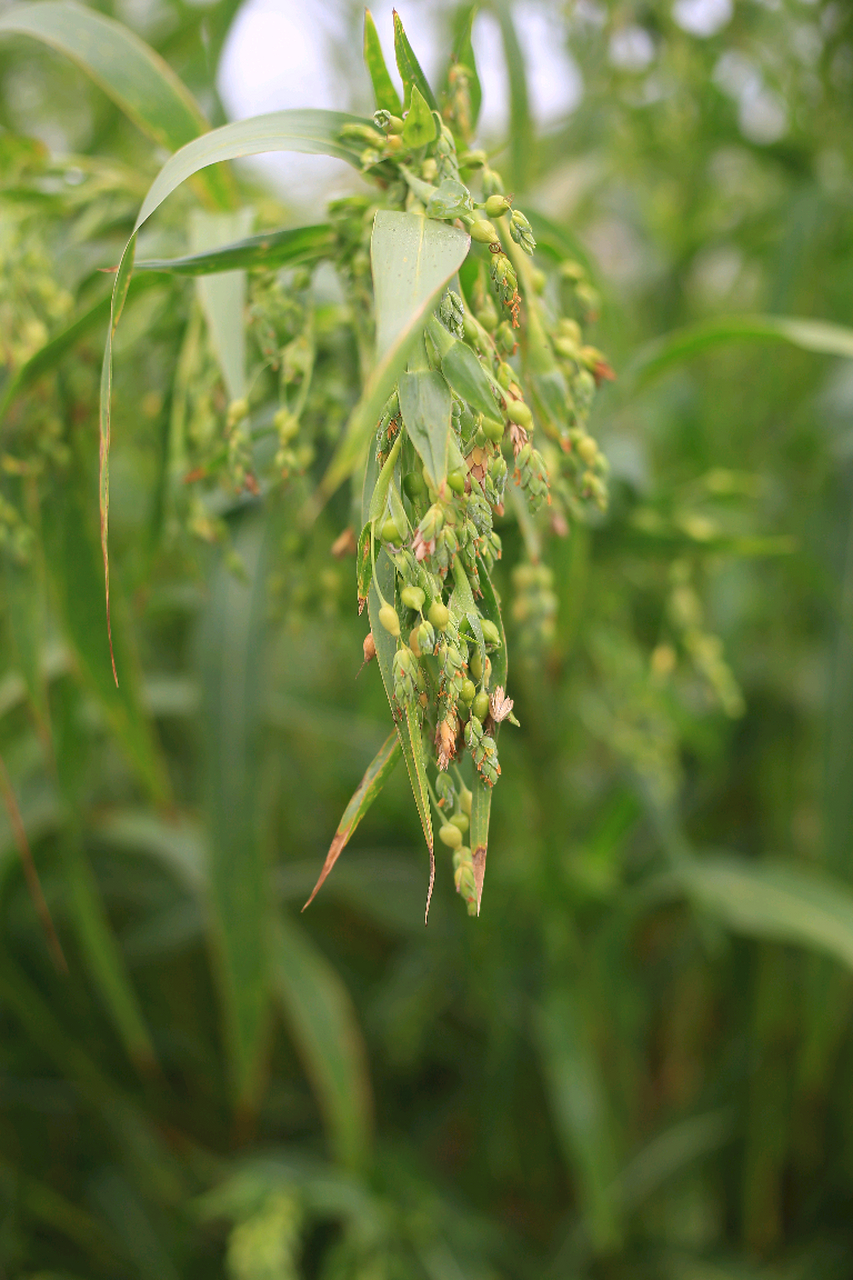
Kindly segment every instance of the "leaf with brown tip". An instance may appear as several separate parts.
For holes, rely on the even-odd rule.
[[[314,899],[361,820],[378,795],[396,763],[401,749],[398,735],[395,728],[385,741],[368,767],[359,785],[348,804],[341,819],[325,860],[321,873],[309,898],[302,909],[304,911]]]

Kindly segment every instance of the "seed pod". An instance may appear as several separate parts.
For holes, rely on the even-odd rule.
[[[405,492],[410,499],[414,500],[425,495],[427,490],[426,482],[420,472],[413,471],[408,473],[403,480],[403,487]]]
[[[374,659],[376,655],[376,646],[372,632],[369,631],[363,642],[363,657],[364,663],[368,663]]]
[[[387,604],[382,605],[379,611],[379,620],[384,629],[396,638],[400,635],[400,624],[398,614],[391,604]]]
[[[466,474],[462,469],[458,469],[448,474],[447,479],[448,486],[456,493],[462,495],[465,490]]]
[[[464,682],[460,691],[460,699],[466,704],[470,705],[476,696],[477,691],[474,682],[468,678]]]
[[[459,801],[460,807],[463,812],[470,817],[473,797],[471,791],[464,787],[460,792]]]
[[[483,417],[481,427],[486,439],[499,444],[503,437],[505,429],[503,422],[498,422],[497,420]]]
[[[469,816],[463,812],[457,812],[450,818],[450,824],[456,826],[460,832],[464,834],[469,828]]]
[[[399,703],[410,703],[414,701],[416,692],[418,665],[412,653],[406,646],[401,646],[395,654],[392,667],[394,694]]]
[[[415,611],[420,611],[424,603],[425,597],[424,591],[419,587],[412,585],[403,586],[400,596],[401,601],[406,607]]]

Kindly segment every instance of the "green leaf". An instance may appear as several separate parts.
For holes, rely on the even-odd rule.
[[[367,599],[373,572],[373,560],[371,554],[371,541],[372,521],[368,521],[363,527],[358,540],[357,551],[357,592],[360,610]]]
[[[68,905],[80,946],[88,968],[130,1057],[144,1070],[149,1070],[155,1063],[154,1048],[124,961],[105,910],[94,874],[77,836],[73,833],[60,840],[63,868],[63,883],[68,896]]]
[[[412,85],[411,99],[402,134],[403,145],[408,149],[413,150],[425,146],[436,139],[436,124],[431,111],[417,85]]]
[[[244,269],[202,276],[196,282],[198,295],[229,398],[233,401],[246,395],[246,339],[245,330],[246,276]],[[244,208],[233,212],[215,213],[197,209],[192,212],[189,224],[191,244],[194,252],[208,251],[245,234],[250,228],[254,215],[252,209]]]
[[[377,478],[371,494],[368,512],[368,519],[372,522],[379,520],[382,516],[393,477],[398,461],[402,445],[403,436],[400,432],[385,460]]]
[[[398,117],[403,114],[403,107],[387,68],[374,20],[369,9],[365,9],[364,30],[364,59],[372,82],[377,109],[383,109]]]
[[[239,579],[222,558],[216,568],[201,630],[200,651],[204,705],[202,722],[206,754],[206,804],[210,837],[209,893],[219,982],[231,1071],[238,1105],[251,1110],[257,1100],[263,1069],[270,992],[268,982],[270,883],[260,834],[259,749],[265,708],[264,657],[266,619],[267,533],[258,520],[243,516],[235,532],[234,545],[246,571]]]
[[[321,498],[327,498],[357,467],[386,402],[421,337],[427,320],[447,282],[453,277],[470,248],[470,237],[464,232],[418,214],[380,211],[376,214],[371,242],[377,334],[377,359],[361,399],[349,420],[343,438],[320,487]]]
[[[452,179],[444,179],[429,197],[426,207],[427,216],[438,218],[454,218],[473,211],[473,202],[468,188],[461,183]]]
[[[397,729],[416,805],[430,856],[430,879],[426,909],[428,914],[434,876],[434,850],[429,791],[426,772],[422,732],[412,712],[401,712],[394,698],[392,665],[397,646],[396,639],[389,634],[379,621],[378,614],[382,602],[376,586],[380,586],[385,600],[395,600],[396,569],[383,549],[377,558],[376,573],[369,592],[369,616],[377,652],[377,660],[386,694]]]
[[[687,893],[703,910],[711,914],[732,931],[754,937],[802,945],[831,956],[849,968],[853,968],[853,891],[840,880],[816,870],[767,860],[754,863],[722,855],[708,855],[680,863],[671,874],[657,884],[665,894],[674,889]]]
[[[448,385],[440,372],[426,370],[402,373],[399,382],[400,407],[405,428],[426,469],[431,484],[437,491],[444,484],[449,470],[454,470],[464,463],[452,433],[451,419],[452,401]]]
[[[0,34],[27,35],[36,38],[69,57],[97,83],[129,118],[154,142],[172,152],[209,129],[209,124],[190,92],[162,58],[125,26],[87,7],[64,0],[44,0],[39,3],[16,6],[0,14]],[[231,202],[232,184],[225,173],[207,174],[203,181],[204,191],[215,205],[225,206]]]
[[[240,268],[247,269],[258,266],[267,268],[313,262],[330,255],[334,244],[332,229],[327,223],[270,232],[245,238],[209,251],[168,259],[149,259],[136,261],[135,272],[165,272],[188,275],[203,275]]]
[[[305,931],[279,916],[274,933],[274,980],[277,997],[289,1030],[295,1042],[321,1109],[337,1163],[353,1172],[364,1171],[368,1165],[372,1130],[372,1099],[365,1047],[352,1001],[337,972],[313,944]]]
[[[429,320],[428,331],[438,351],[441,362],[441,372],[454,391],[477,411],[495,419],[500,416],[499,404],[493,392],[493,387],[500,391],[498,384],[485,369],[470,346],[465,342],[454,337],[435,316]]]
[[[393,13],[395,54],[398,69],[404,86],[406,106],[410,105],[412,87],[416,87],[431,110],[438,110],[438,104],[405,34],[400,18],[395,9]]]
[[[611,1109],[601,1068],[589,1039],[590,1022],[578,1007],[576,995],[570,987],[551,984],[535,1013],[535,1031],[544,1078],[557,1133],[576,1182],[579,1197],[593,1247],[598,1252],[607,1253],[618,1245],[621,1232],[618,1198],[613,1193],[616,1185],[617,1167],[610,1128]]]
[[[469,125],[471,135],[475,131],[481,109],[482,93],[471,39],[474,20],[478,11],[476,4],[467,11],[459,36],[454,43],[454,54],[453,63],[463,65],[468,73],[468,89],[470,101],[470,118]]]
[[[348,804],[340,821],[319,877],[303,910],[312,902],[364,815],[372,805],[397,762],[400,743],[395,729],[385,741],[368,767],[359,785]]]
[[[339,138],[345,123],[366,123],[347,114],[318,110],[296,110],[271,113],[224,126],[190,142],[166,162],[148,192],[120,260],[113,288],[109,329],[102,367],[100,397],[100,486],[101,540],[104,572],[108,635],[114,680],[118,683],[111,634],[108,540],[109,526],[109,461],[111,437],[112,350],[115,333],[127,295],[133,267],[136,239],[140,228],[170,194],[193,174],[219,161],[276,150],[310,154],[329,154],[360,167],[359,154]]]
[[[88,503],[89,474],[74,448],[70,468],[41,505],[48,579],[65,640],[74,652],[77,668],[97,700],[111,728],[153,800],[162,803],[169,800],[169,785],[161,754],[144,707],[138,661],[120,609],[116,619],[114,645],[125,675],[120,690],[115,689],[110,671],[109,652],[103,629],[103,597],[97,544]]]
[[[799,318],[758,315],[743,315],[715,319],[681,329],[657,339],[643,347],[620,379],[623,391],[643,386],[670,369],[716,346],[747,340],[765,340],[782,341],[813,353],[853,358],[853,329],[822,321]]]

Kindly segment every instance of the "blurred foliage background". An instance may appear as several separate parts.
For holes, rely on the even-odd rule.
[[[543,6],[582,71],[583,98],[567,120],[539,133],[527,106],[536,60],[521,57],[518,29],[529,9],[493,0],[508,70],[512,131],[496,162],[547,240],[569,247],[590,271],[601,301],[593,336],[619,375],[597,398],[593,427],[612,461],[611,510],[544,547],[553,582],[512,579],[521,550],[509,537],[498,579],[511,629],[510,689],[523,728],[504,733],[482,918],[468,920],[441,865],[428,931],[421,924],[427,866],[404,771],[398,768],[308,914],[299,917],[340,814],[389,725],[377,671],[363,671],[352,564],[329,553],[351,514],[341,491],[308,534],[298,526],[299,484],[260,503],[249,495],[202,508],[175,468],[174,431],[197,443],[226,402],[193,281],[139,274],[116,349],[112,508],[113,614],[121,688],[113,689],[105,631],[97,506],[97,395],[111,266],[164,155],[73,64],[18,36],[0,41],[0,352],[5,370],[0,521],[4,573],[0,699],[0,1277],[247,1280],[545,1277],[826,1280],[853,1272],[853,984],[853,662],[853,547],[851,535],[853,365],[822,353],[814,331],[789,343],[753,314],[848,322],[853,283],[850,165],[853,14],[834,0],[653,4],[630,0]],[[169,2],[114,11],[157,48],[218,124],[214,74],[237,5]],[[339,340],[333,301],[316,315],[324,364],[315,411],[333,439],[355,395],[357,355]],[[297,336],[299,281],[252,273],[248,314]],[[194,192],[186,187],[159,216],[150,256],[188,252]],[[237,955],[263,932],[270,962],[224,998],[217,959],[225,930]],[[242,176],[260,229],[295,222],[292,209]],[[29,847],[69,970],[43,932],[24,846]],[[431,14],[450,49],[461,16],[449,5]],[[352,106],[366,109],[368,80],[352,65]],[[262,1029],[247,1060],[241,1017]]]

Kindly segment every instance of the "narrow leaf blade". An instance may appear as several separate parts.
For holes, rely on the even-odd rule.
[[[406,100],[406,107],[410,105],[412,87],[416,86],[431,110],[438,110],[438,104],[407,38],[399,15],[393,10],[395,54],[398,68],[404,85]]]
[[[319,877],[309,898],[302,909],[306,909],[314,899],[361,820],[373,803],[396,764],[400,750],[400,742],[395,729],[385,741],[368,767],[359,785],[348,804],[340,821]]]
[[[244,312],[246,300],[246,275],[244,270],[233,270],[197,278],[196,285],[199,299],[207,324],[212,346],[215,351],[229,397],[233,401],[246,395],[246,341]],[[210,249],[246,234],[254,216],[252,209],[244,208],[233,212],[213,213],[199,209],[193,211],[190,221],[190,237],[193,250],[197,252]]]
[[[314,1090],[326,1124],[329,1140],[338,1162],[352,1172],[360,1171],[367,1167],[372,1135],[372,1100],[366,1052],[352,1000],[337,973],[302,929],[280,916],[275,928],[274,977],[277,998]]]
[[[294,265],[316,261],[330,252],[334,242],[331,228],[327,223],[293,228],[251,236],[207,251],[169,259],[148,259],[136,261],[135,272],[160,272],[194,276],[261,266],[267,268],[275,266]]]
[[[377,109],[384,109],[398,117],[402,116],[403,106],[388,71],[375,23],[370,10],[365,8],[364,33],[364,60],[371,78]]]

